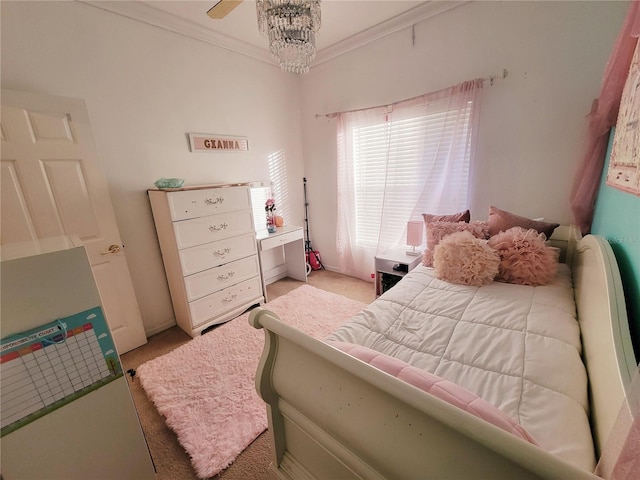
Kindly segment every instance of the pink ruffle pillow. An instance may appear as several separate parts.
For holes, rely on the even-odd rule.
[[[490,237],[488,243],[491,247],[498,251],[501,259],[499,270],[498,280],[510,283],[535,286],[548,284],[555,276],[558,268],[558,250],[547,245],[545,235],[533,229],[526,230],[520,227],[514,227]]]
[[[433,264],[436,276],[442,280],[452,283],[476,286],[481,286],[491,283],[499,272],[500,256],[494,249],[489,246],[487,240],[476,238],[470,231],[462,231],[448,236],[442,239],[435,249],[433,257]]]
[[[423,265],[430,267],[433,266],[433,254],[436,247],[442,239],[451,234],[463,231],[467,231],[477,238],[485,239],[489,237],[487,222],[474,222],[470,223],[460,222],[451,222],[439,221],[437,222],[431,222],[427,224],[427,247],[423,254]]]

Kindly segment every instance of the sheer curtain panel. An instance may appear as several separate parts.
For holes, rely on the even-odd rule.
[[[342,273],[368,280],[373,271],[374,257],[377,252],[391,248],[405,248],[407,220],[422,220],[421,213],[449,214],[468,208],[469,190],[478,124],[480,95],[483,80],[474,80],[439,91],[390,105],[338,114],[338,210],[337,245]]]

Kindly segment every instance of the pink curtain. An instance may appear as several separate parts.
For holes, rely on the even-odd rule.
[[[606,67],[598,98],[594,101],[589,118],[589,129],[586,148],[581,167],[576,177],[571,196],[571,205],[575,218],[576,223],[585,235],[590,231],[599,184],[603,169],[610,128],[616,124],[620,101],[637,40],[640,35],[640,1],[634,0],[631,4],[623,27],[617,38],[614,48]]]

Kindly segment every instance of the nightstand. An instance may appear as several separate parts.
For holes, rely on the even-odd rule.
[[[417,256],[407,255],[404,250],[387,250],[375,256],[375,282],[376,296],[380,295],[397,283],[400,279],[422,262],[422,253]]]

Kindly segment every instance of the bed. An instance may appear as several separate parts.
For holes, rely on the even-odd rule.
[[[563,265],[550,286],[526,287],[496,282],[480,288],[445,284],[433,278],[432,268],[420,266],[322,343],[285,324],[265,308],[253,310],[249,322],[265,331],[265,346],[256,377],[257,391],[266,403],[273,454],[272,472],[276,479],[317,479],[370,478],[374,479],[463,478],[519,479],[538,478],[596,478],[594,467],[624,403],[637,367],[631,344],[620,277],[612,250],[606,240],[589,234],[582,239],[574,227],[557,227],[550,241],[562,250]],[[355,345],[356,350],[379,352],[380,356],[407,366],[403,371],[424,370],[486,401],[530,436],[523,439],[441,396],[435,396],[390,373],[346,352]],[[440,309],[435,316],[444,318],[443,326],[423,327],[424,314],[434,316],[433,308]],[[525,325],[507,325],[513,315],[524,308]],[[437,307],[425,307],[432,297],[449,298]],[[471,297],[456,301],[463,290],[472,291]],[[489,303],[495,314],[486,314]]]

